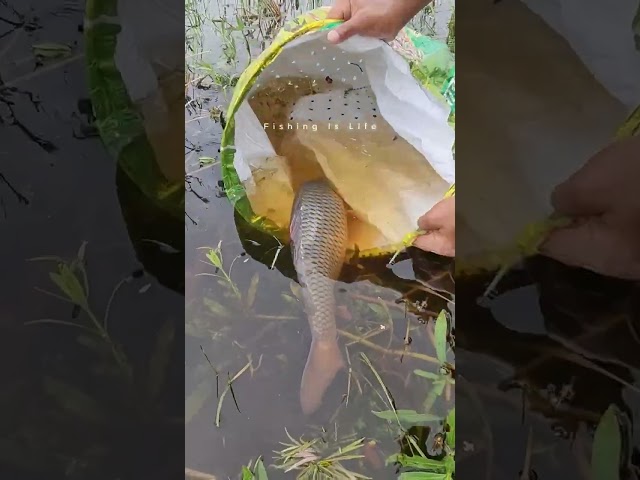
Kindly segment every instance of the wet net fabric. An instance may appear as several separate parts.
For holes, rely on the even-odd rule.
[[[287,230],[295,193],[303,182],[321,177],[328,178],[347,204],[350,214],[350,242],[352,247],[364,250],[398,244],[416,229],[418,217],[441,199],[453,181],[454,163],[452,149],[454,136],[452,127],[446,122],[451,111],[447,104],[433,97],[413,78],[405,61],[382,42],[358,38],[339,46],[327,44],[324,31],[308,35],[286,46],[257,79],[235,116],[236,125],[234,166],[244,186],[254,212],[269,219],[283,229]]]

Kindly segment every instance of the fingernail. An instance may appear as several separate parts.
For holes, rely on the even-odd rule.
[[[339,37],[339,33],[334,30],[333,30],[328,33],[328,41],[332,43],[338,43],[340,38]]]

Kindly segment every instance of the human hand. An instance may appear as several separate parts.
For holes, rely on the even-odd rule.
[[[638,194],[640,178],[640,137],[634,137],[613,144],[596,154],[585,166],[556,188],[552,196],[552,202],[557,213],[575,220],[570,226],[552,232],[541,246],[541,253],[568,265],[585,268],[604,275],[633,280],[640,280],[640,198]]]
[[[328,40],[332,43],[339,43],[356,34],[364,36],[378,38],[389,41],[393,40],[401,30],[421,8],[427,5],[431,0],[336,0],[326,18],[346,20],[328,33]]]
[[[413,245],[425,251],[430,251],[439,255],[451,257],[455,257],[455,195],[440,201],[428,212],[418,220],[418,225],[420,229],[426,232],[415,240]]]

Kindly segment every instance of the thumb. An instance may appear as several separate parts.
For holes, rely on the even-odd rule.
[[[337,44],[343,42],[349,38],[361,32],[364,24],[364,20],[362,16],[357,16],[352,17],[345,22],[337,26],[328,33],[328,39],[330,43]]]
[[[604,275],[627,279],[640,279],[640,261],[634,253],[635,249],[631,248],[625,237],[599,219],[593,218],[574,227],[563,228],[552,232],[540,247],[540,253],[570,266],[584,268],[595,272]]]
[[[450,257],[455,257],[455,248],[452,244],[451,240],[440,231],[434,231],[418,237],[412,245],[423,250],[432,252],[438,255]]]

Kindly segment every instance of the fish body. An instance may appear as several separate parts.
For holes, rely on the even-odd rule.
[[[326,181],[316,180],[302,185],[296,196],[292,213],[290,232],[294,265],[302,291],[304,305],[312,335],[312,343],[303,374],[300,391],[300,400],[302,409],[305,414],[313,413],[320,405],[324,394],[340,369],[345,366],[338,344],[335,317],[335,282],[339,276],[343,266],[347,244],[347,215],[345,203]]]

